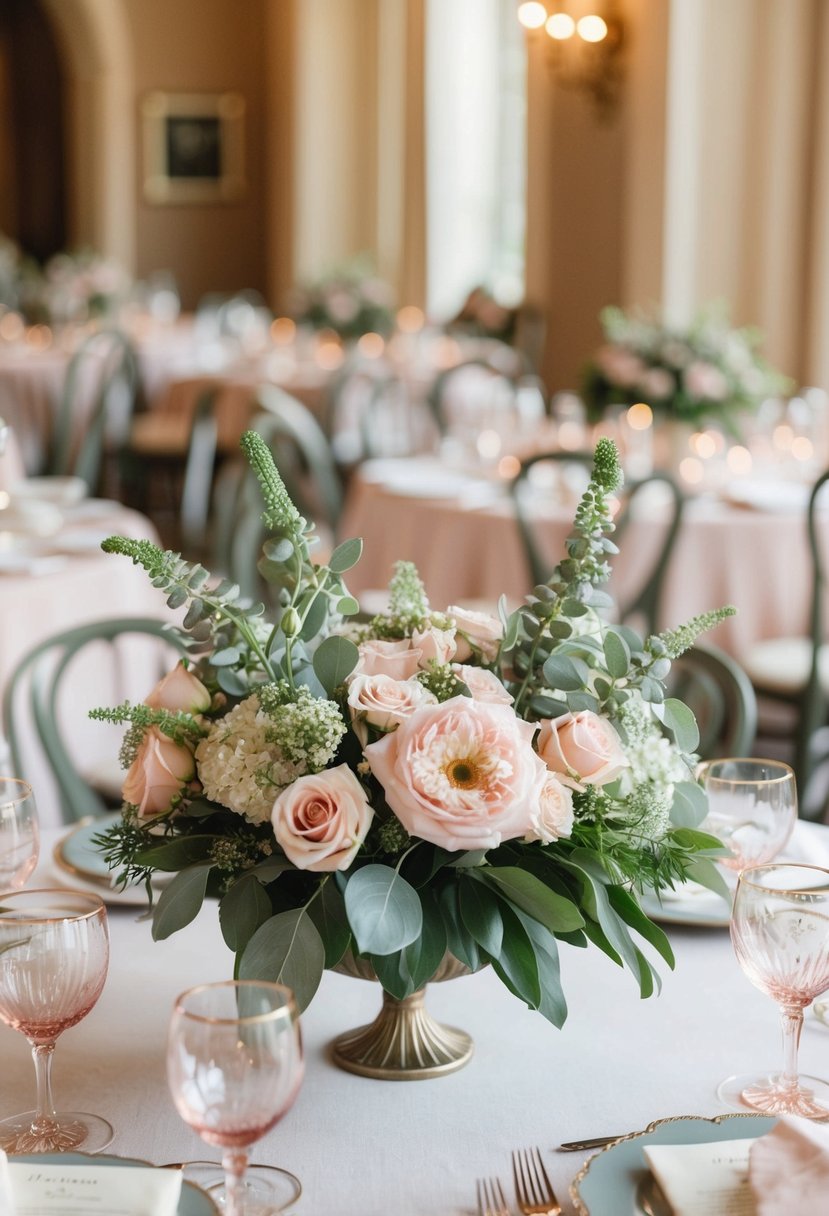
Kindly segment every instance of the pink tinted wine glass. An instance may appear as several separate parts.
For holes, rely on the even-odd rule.
[[[261,1179],[255,1192],[247,1183],[248,1148],[271,1130],[293,1104],[303,1076],[303,1054],[298,1012],[292,991],[282,985],[255,981],[229,981],[199,986],[180,995],[175,1003],[168,1034],[167,1071],[170,1090],[179,1115],[210,1145],[223,1149],[224,1184],[209,1191],[227,1216],[258,1216],[279,1211],[279,1204],[263,1195]]]
[[[810,865],[775,863],[744,869],[738,879],[731,919],[731,936],[737,960],[750,982],[777,1002],[781,1014],[783,1037],[783,1065],[779,1073],[730,1077],[717,1090],[721,1099],[730,1105],[775,1114],[791,1114],[818,1120],[829,1119],[829,1085],[823,1080],[798,1074],[798,1051],[805,1007],[829,987],[829,870]]]
[[[0,901],[0,1020],[23,1034],[31,1045],[37,1080],[37,1109],[0,1121],[0,1147],[8,1153],[53,1153],[80,1149],[91,1154],[107,1146],[114,1135],[110,1123],[93,1114],[55,1112],[51,1087],[51,1062],[57,1040],[64,1031],[81,1021],[96,1004],[106,980],[109,956],[108,924],[104,904],[98,896],[54,889],[19,891],[4,895]]]
[[[30,785],[19,778],[0,777],[0,892],[22,888],[28,880],[36,866],[39,854],[39,827],[35,799]]]
[[[729,758],[710,761],[700,768],[699,777],[705,789],[709,813],[700,828],[718,837],[731,850],[731,855],[717,858],[719,864],[736,874],[745,867],[764,864],[775,859],[788,841],[797,820],[797,794],[794,772],[787,764],[778,761],[756,758]]]

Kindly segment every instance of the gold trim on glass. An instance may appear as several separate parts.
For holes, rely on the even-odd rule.
[[[21,897],[30,898],[36,896],[58,896],[63,900],[74,899],[95,901],[95,906],[84,912],[62,912],[55,910],[54,914],[47,913],[38,915],[23,916],[15,916],[13,920],[14,924],[40,924],[51,921],[81,921],[98,915],[102,912],[107,913],[103,898],[91,892],[72,891],[65,888],[41,888],[9,892],[2,896],[2,904],[0,904],[0,920],[4,913],[14,909],[7,906],[9,901],[16,900]]]
[[[806,862],[788,862],[772,861],[761,865],[747,866],[739,873],[739,882],[756,890],[777,896],[825,896],[829,892],[826,885],[817,887],[790,888],[769,886],[748,876],[755,873],[762,873],[783,869],[789,870],[796,869],[807,870],[822,874],[829,880],[829,869]]]
[[[650,1134],[665,1125],[682,1122],[703,1122],[719,1125],[731,1119],[767,1119],[771,1117],[766,1114],[747,1112],[734,1112],[712,1117],[688,1115],[670,1117],[657,1120],[648,1125],[645,1129],[621,1135],[590,1156],[573,1179],[569,1188],[569,1194],[578,1216],[592,1216],[580,1195],[579,1184],[586,1178],[594,1161],[600,1156],[622,1143],[638,1139]],[[601,1216],[597,1212],[593,1216]]]
[[[285,985],[263,980],[229,980],[196,985],[178,995],[174,1003],[174,1011],[193,1022],[223,1026],[258,1023],[284,1017],[296,1022],[298,1013],[293,991]],[[220,990],[221,988],[234,990],[259,988],[271,991],[275,990],[287,997],[284,1004],[261,1013],[249,1015],[223,1016],[207,1015],[190,1010],[184,1005],[187,999],[205,992]]]
[[[712,781],[730,785],[770,785],[789,780],[794,776],[794,771],[789,765],[782,761],[757,757],[718,757],[711,760],[705,761],[697,767],[696,776],[698,780],[703,780],[708,770],[716,766],[731,764],[747,764],[752,763],[766,766],[770,769],[781,769],[780,776],[756,777],[752,778],[728,777],[721,775],[716,775],[710,778]]]

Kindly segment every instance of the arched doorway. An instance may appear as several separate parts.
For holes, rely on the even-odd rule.
[[[3,15],[13,21],[16,13],[22,25],[39,25],[43,40],[31,50],[35,61],[26,82],[17,83],[18,68],[0,76],[0,88],[15,89],[14,107],[29,126],[42,105],[35,95],[48,85],[56,91],[59,120],[51,146],[26,157],[15,152],[15,165],[26,180],[15,187],[13,199],[42,195],[44,178],[51,193],[52,233],[31,241],[19,218],[12,216],[16,238],[38,257],[48,256],[57,247],[89,247],[115,257],[131,270],[134,263],[135,225],[135,141],[133,71],[129,25],[120,0],[3,0]],[[54,69],[54,82],[46,81]],[[0,74],[6,62],[0,57]]]

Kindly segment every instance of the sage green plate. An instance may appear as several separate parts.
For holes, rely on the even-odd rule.
[[[88,1166],[129,1167],[145,1167],[152,1164],[142,1160],[102,1154],[86,1154],[79,1152],[68,1152],[51,1154],[29,1154],[13,1155],[9,1157],[9,1162],[30,1162],[34,1164],[79,1165]],[[219,1216],[219,1210],[210,1197],[200,1188],[184,1179],[177,1210],[177,1216]]]
[[[108,888],[111,882],[112,874],[103,855],[92,843],[93,838],[121,820],[120,810],[99,817],[82,820],[56,844],[53,855],[55,863],[62,869],[88,882],[94,882]]]
[[[651,1176],[642,1153],[643,1145],[708,1143],[736,1139],[757,1138],[772,1130],[777,1121],[773,1116],[733,1113],[715,1117],[683,1116],[656,1121],[643,1131],[621,1138],[590,1158],[571,1185],[570,1193],[579,1216],[660,1216],[663,1210],[657,1201],[645,1206],[643,1200]]]
[[[730,923],[730,905],[713,891],[690,895],[683,898],[669,897],[662,901],[654,894],[646,894],[641,897],[641,906],[646,915],[656,923],[683,925],[691,927],[716,928],[727,928]]]

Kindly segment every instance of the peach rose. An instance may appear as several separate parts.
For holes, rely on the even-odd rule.
[[[412,646],[420,650],[419,667],[425,669],[432,660],[443,665],[455,656],[456,648],[455,628],[441,629],[431,625],[423,630],[414,630],[411,637]]]
[[[367,723],[384,731],[394,729],[403,719],[423,704],[435,704],[437,699],[414,677],[400,682],[387,675],[356,675],[349,683],[347,700],[351,714],[352,728],[363,746],[367,743],[369,734]]]
[[[152,708],[162,708],[173,712],[180,711],[196,714],[203,713],[209,708],[211,700],[210,694],[202,682],[185,667],[183,662],[179,661],[175,668],[159,681],[145,700],[145,704]]]
[[[139,816],[148,817],[164,813],[170,810],[173,802],[194,779],[196,771],[193,751],[188,747],[179,744],[164,734],[155,726],[150,726],[145,732],[135,758],[124,779],[122,795],[125,802],[137,807]]]
[[[473,699],[482,702],[511,705],[514,699],[495,674],[485,668],[453,663],[452,669],[457,678],[467,686]]]
[[[372,771],[384,788],[387,803],[409,833],[453,851],[496,847],[502,840],[522,836],[530,829],[548,773],[531,745],[535,727],[519,719],[509,706],[484,703],[461,695],[438,704],[421,707],[403,720],[397,729],[363,749]]]
[[[565,787],[557,777],[550,773],[542,790],[537,810],[533,818],[530,829],[523,839],[528,842],[539,840],[546,844],[571,834],[574,820],[573,797],[571,790]]]
[[[415,675],[420,657],[420,651],[412,646],[410,640],[388,641],[372,639],[359,644],[359,660],[352,674],[352,678],[357,675],[386,675],[398,680],[405,680]]]
[[[557,774],[563,783],[578,791],[586,785],[604,785],[614,780],[629,763],[623,751],[619,737],[608,720],[589,710],[585,710],[575,714],[567,714],[555,719],[547,719],[542,722],[537,744],[538,753],[549,770]]]
[[[348,869],[369,829],[374,814],[362,785],[347,765],[341,765],[318,773],[302,776],[281,792],[274,803],[271,817],[276,838],[289,860],[298,868],[314,871],[331,871]]]
[[[456,647],[455,658],[462,663],[471,656],[474,651],[479,651],[484,662],[489,663],[496,658],[503,635],[503,625],[498,617],[485,613],[465,609],[455,606],[451,606],[446,609],[446,613],[452,620],[456,630]]]

